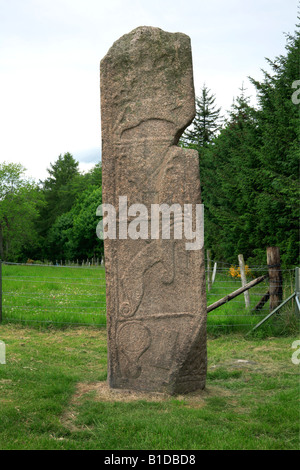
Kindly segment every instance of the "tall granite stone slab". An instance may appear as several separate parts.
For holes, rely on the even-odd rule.
[[[142,202],[149,210],[149,222],[151,204],[201,204],[198,159],[197,151],[183,149],[177,146],[179,138],[184,130],[191,122],[195,114],[195,105],[190,38],[182,33],[169,33],[153,27],[140,27],[116,41],[101,62],[102,163],[103,167],[103,202],[118,208],[120,196],[127,196],[129,206]],[[137,390],[161,391],[172,394],[183,393],[204,388],[206,376],[206,315],[205,270],[203,250],[186,251],[186,239],[151,240],[149,227],[149,239],[104,239],[107,297],[108,361],[108,380],[110,387]],[[121,220],[117,211],[117,235]],[[173,225],[177,223],[174,216]]]

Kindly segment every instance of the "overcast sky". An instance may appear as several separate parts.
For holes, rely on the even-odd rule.
[[[155,26],[171,32],[182,32],[191,36],[193,59],[195,90],[198,95],[204,82],[216,96],[216,102],[224,112],[229,109],[243,82],[248,94],[255,96],[254,90],[247,79],[249,75],[258,79],[262,77],[261,68],[267,68],[265,57],[273,58],[286,52],[284,32],[293,33],[297,22],[297,0],[104,0],[0,0],[0,161],[19,162],[28,169],[28,174],[38,179],[47,177],[47,167],[61,155],[69,150],[80,163],[80,170],[85,171],[100,160],[101,151],[99,63],[114,41],[124,34],[141,25]]]

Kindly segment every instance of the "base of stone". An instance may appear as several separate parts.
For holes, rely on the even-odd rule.
[[[204,390],[206,383],[206,379],[199,381],[189,381],[178,383],[175,385],[171,394],[173,395],[176,394],[186,394],[197,391],[198,390]]]
[[[108,386],[112,391],[117,390],[131,392],[133,393],[138,392],[147,392],[158,393],[168,395],[187,394],[205,389],[206,379],[200,380],[189,380],[181,381],[177,383],[163,384],[145,384],[131,389],[128,383],[113,385],[108,382]]]
[[[135,391],[123,389],[111,389],[106,381],[102,382],[86,383],[78,383],[74,394],[71,400],[71,404],[80,404],[85,397],[89,400],[107,402],[133,402],[142,400],[149,402],[167,402],[175,396],[167,393],[140,391]],[[231,392],[218,387],[206,387],[203,389],[199,389],[193,392],[188,393],[176,394],[176,399],[183,401],[188,406],[196,408],[205,406],[205,399],[211,397],[228,396]],[[94,394],[91,396],[91,391]]]

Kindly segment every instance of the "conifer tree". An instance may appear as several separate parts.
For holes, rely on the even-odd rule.
[[[249,105],[249,99],[246,95],[243,87],[240,95],[233,103],[224,127],[212,145],[205,149],[203,157],[200,161],[200,165],[202,184],[202,196],[205,207],[206,221],[205,219],[206,242],[218,259],[224,259],[230,262],[234,260],[238,253],[242,253],[247,257],[251,255],[254,242],[253,238],[257,221],[257,215],[254,209],[254,203],[257,191],[257,184],[259,171],[257,154],[260,146],[260,134],[257,125],[256,111]]]
[[[77,192],[74,183],[79,176],[78,163],[68,151],[64,156],[60,155],[54,164],[50,163],[50,167],[48,170],[49,176],[43,183],[42,181],[46,205],[41,210],[38,226],[40,235],[44,241],[42,251],[39,257],[41,258],[50,257],[49,249],[48,248],[49,244],[47,238],[51,227],[59,216],[69,211],[73,205],[77,196]]]
[[[257,89],[259,106],[258,123],[262,137],[262,143],[259,154],[260,164],[260,182],[261,190],[257,200],[256,210],[260,215],[260,224],[257,228],[259,236],[266,244],[280,246],[282,263],[290,264],[297,264],[299,253],[299,239],[298,235],[299,223],[299,190],[300,132],[300,104],[293,101],[294,85],[298,84],[300,69],[300,32],[298,27],[294,34],[286,34],[286,54],[278,56],[273,60],[267,59],[271,72],[264,71],[264,77],[262,81],[250,79]]]
[[[215,95],[211,93],[210,89],[204,84],[201,91],[201,95],[196,98],[196,115],[192,123],[191,127],[186,130],[182,136],[181,141],[182,146],[196,149],[200,154],[202,149],[208,146],[211,141],[215,138],[220,127],[220,114],[221,108],[216,108],[215,101],[216,100]]]

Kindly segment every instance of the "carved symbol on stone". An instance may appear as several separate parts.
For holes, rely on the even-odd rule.
[[[119,364],[123,376],[130,378],[137,378],[140,376],[142,368],[139,364],[139,360],[142,355],[149,347],[151,343],[151,334],[149,329],[140,322],[130,321],[122,325],[118,331],[117,340],[119,351]]]
[[[133,316],[135,312],[131,307],[129,303],[130,302],[124,302],[121,304],[120,311],[121,315],[125,317],[129,317]]]

